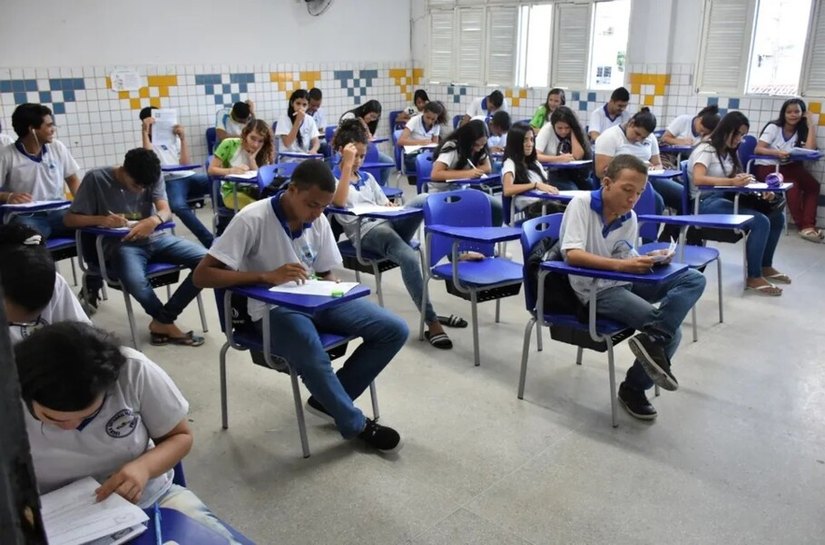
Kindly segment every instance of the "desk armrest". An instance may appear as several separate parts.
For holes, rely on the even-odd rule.
[[[573,275],[599,279],[622,281],[637,283],[655,283],[664,281],[688,268],[687,265],[679,263],[671,263],[667,265],[659,266],[655,266],[651,272],[643,274],[627,273],[572,266],[562,261],[547,261],[540,265],[541,269],[567,275]]]
[[[297,295],[280,292],[269,291],[269,286],[261,285],[250,285],[248,286],[235,286],[226,289],[243,296],[272,305],[280,306],[311,314],[320,310],[369,295],[370,291],[368,287],[360,285],[352,289],[341,297],[330,297],[310,295]]]
[[[121,228],[89,227],[85,227],[78,230],[83,233],[98,236],[114,238],[122,238],[130,232],[131,228],[127,227]],[[170,229],[175,228],[175,224],[172,220],[161,224],[156,227],[155,231]]]
[[[521,235],[521,229],[512,227],[460,227],[445,225],[429,225],[425,227],[427,232],[441,235],[458,240],[469,242],[484,243],[495,243],[519,239]]]

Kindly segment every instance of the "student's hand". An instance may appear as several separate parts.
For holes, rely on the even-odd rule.
[[[252,99],[248,99],[244,102],[249,106],[250,112],[253,116],[254,114],[254,109],[255,105]]]
[[[299,125],[302,123],[306,115],[306,113],[304,109],[299,108],[295,110],[294,114],[294,124]]]
[[[148,117],[142,120],[142,130],[147,133],[150,132],[150,127],[155,123],[155,119],[152,117]]]
[[[753,176],[747,173],[738,173],[732,180],[732,185],[739,187],[746,186],[754,180]]]
[[[242,174],[250,170],[248,166],[246,165],[241,165],[237,166],[234,166],[230,168],[229,169],[229,173],[232,174]]]
[[[297,284],[303,284],[309,277],[307,269],[301,263],[289,263],[269,272],[263,274],[263,283],[274,285],[280,285],[294,280]]]
[[[7,204],[19,204],[32,202],[32,198],[31,194],[27,193],[10,192],[7,199]]]
[[[780,160],[785,161],[789,159],[791,154],[789,151],[784,150],[780,150],[778,153],[778,158],[779,156]]]
[[[479,169],[478,168],[474,168],[468,171],[467,170],[468,175],[467,178],[479,178],[485,175],[485,173]]]
[[[357,154],[357,149],[354,143],[350,142],[344,146],[341,152],[342,157],[341,162],[342,166],[342,170],[344,170],[343,165],[349,165],[350,170]]]
[[[400,207],[401,205],[395,202],[391,201],[384,205],[389,208],[393,208]]]
[[[568,153],[566,153],[558,156],[559,160],[558,162],[564,163],[568,163],[574,160],[575,160],[575,158],[572,154]]]
[[[815,116],[815,114],[809,110],[807,110],[805,114],[805,116],[807,120],[809,128],[816,127]]]
[[[146,218],[134,225],[127,235],[123,237],[123,241],[129,241],[142,240],[148,238],[155,230],[157,226],[152,218]]]
[[[109,228],[121,228],[127,226],[128,221],[123,214],[110,214],[106,216],[101,224],[102,227]]]
[[[761,197],[765,200],[769,202],[771,202],[776,199],[777,195],[773,192],[765,192],[761,194]]]
[[[652,258],[648,256],[638,256],[621,260],[621,272],[624,272],[638,274],[649,272],[655,263]]]
[[[539,182],[536,187],[537,190],[547,193],[552,194],[558,194],[560,189],[550,184]]]
[[[141,496],[150,476],[148,469],[138,460],[135,460],[126,464],[119,470],[107,479],[95,492],[97,502],[102,501],[109,497],[112,493],[116,493],[132,503],[137,503]]]
[[[664,259],[656,261],[656,265],[665,265],[670,263],[674,257],[675,253],[667,249],[661,249],[659,250],[654,250],[647,253],[647,256],[655,257],[658,256],[664,256]]]
[[[173,126],[173,131],[172,129],[173,134],[177,136],[182,140],[185,138],[185,130],[183,126],[179,124],[177,124]]]

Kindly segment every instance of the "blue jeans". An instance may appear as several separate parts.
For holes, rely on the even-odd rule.
[[[683,195],[685,190],[682,184],[671,179],[651,178],[649,181],[655,190],[661,197],[666,206],[675,210],[677,214],[683,214]],[[658,209],[658,198],[657,200],[657,207]],[[661,213],[657,210],[657,214]]]
[[[706,281],[704,276],[696,270],[688,269],[665,282],[653,284],[637,284],[613,287],[600,292],[597,297],[597,314],[624,324],[637,330],[646,332],[662,343],[669,358],[673,357],[681,339],[681,323],[704,291]],[[625,383],[628,387],[641,391],[648,389],[653,386],[653,382],[637,359],[627,372]],[[650,303],[660,302],[658,309]]]
[[[214,237],[210,230],[205,227],[197,217],[194,211],[188,204],[187,199],[208,196],[211,188],[209,178],[201,172],[187,177],[167,180],[165,184],[171,210],[206,248],[210,248]]]
[[[56,236],[64,236],[75,237],[75,231],[65,226],[63,220],[68,208],[46,211],[29,214],[15,215],[11,223],[20,223],[38,231],[46,239]]]
[[[146,276],[147,266],[150,261],[180,265],[193,270],[207,252],[202,246],[174,236],[166,235],[151,239],[145,244],[121,244],[113,253],[111,265],[127,293],[136,299],[147,313],[156,321],[166,324],[172,324],[184,309],[199,293],[200,289],[194,286],[191,272],[175,291],[167,303],[163,304],[156,295],[152,286]]]
[[[755,217],[749,226],[749,234],[746,245],[747,273],[749,278],[759,278],[763,276],[762,267],[772,267],[773,257],[785,223],[785,215],[783,210],[776,210],[769,216],[748,208],[740,207],[737,213],[751,215]],[[712,193],[700,201],[699,209],[700,213],[733,214],[734,210],[734,202],[725,198],[722,194]]]
[[[420,312],[423,293],[423,279],[420,260],[418,252],[408,244],[420,225],[422,216],[413,216],[392,221],[385,222],[371,229],[361,240],[361,248],[385,257],[400,267],[404,284],[416,307]],[[429,324],[436,320],[437,316],[429,300],[425,309],[425,321]]]
[[[313,397],[334,417],[338,430],[345,439],[357,436],[365,428],[365,416],[353,403],[385,367],[405,343],[409,333],[406,323],[390,312],[364,299],[358,299],[322,310],[311,316],[281,307],[270,308],[271,349],[273,354],[285,358],[300,376]],[[318,329],[345,335],[361,336],[363,342],[350,356],[338,372],[333,372],[331,361],[323,346],[318,333]],[[263,320],[255,323],[260,331]]]

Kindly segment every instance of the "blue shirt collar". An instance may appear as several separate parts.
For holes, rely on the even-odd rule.
[[[627,221],[632,217],[632,211],[618,217],[614,221],[609,224],[604,224],[604,210],[602,194],[603,188],[591,191],[590,208],[598,214],[603,224],[602,231],[602,236],[606,238],[611,231],[618,229]]]
[[[23,145],[22,140],[18,138],[14,144],[18,151],[26,157],[31,160],[39,163],[43,161],[45,155],[48,151],[47,144],[44,143],[41,147],[40,153],[36,156],[28,153]]]
[[[603,108],[606,118],[612,122],[613,122],[621,116],[621,113],[616,115],[617,116],[613,117],[610,116],[607,104],[606,103],[603,107]]]
[[[357,189],[360,190],[365,187],[366,183],[368,179],[368,174],[359,170],[357,173],[358,180],[354,181],[350,180],[349,183]],[[333,174],[336,178],[340,180],[341,174],[340,165],[336,165],[333,169]]]
[[[290,237],[293,240],[300,238],[305,230],[311,228],[312,223],[303,223],[302,228],[297,231],[292,231],[289,226],[288,220],[285,212],[281,204],[281,198],[284,194],[286,190],[280,190],[270,200],[271,205],[276,216],[284,230]]]
[[[485,111],[487,111],[487,97],[483,97],[481,103],[481,109]]]

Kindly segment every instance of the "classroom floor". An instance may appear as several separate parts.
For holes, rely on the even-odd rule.
[[[417,339],[418,319],[396,269],[384,276],[385,305],[405,318],[413,331],[405,348],[377,380],[382,422],[398,428],[406,444],[397,456],[381,456],[340,438],[334,429],[307,413],[311,458],[302,458],[288,377],[253,365],[247,353],[229,351],[230,429],[221,430],[217,354],[223,342],[212,292],[204,292],[210,329],[204,347],[150,347],[145,314],[137,313],[146,353],[168,371],[190,402],[195,445],[185,464],[189,485],[217,514],[260,544],[599,544],[822,543],[825,535],[825,367],[825,331],[823,321],[825,247],[805,242],[793,233],[781,239],[775,265],[794,279],[779,299],[742,293],[741,245],[720,244],[724,259],[725,324],[718,324],[716,272],[708,269],[708,287],[698,307],[700,342],[692,343],[689,324],[685,323],[683,344],[673,363],[681,388],[654,400],[660,418],[652,425],[634,420],[620,408],[619,428],[611,428],[606,356],[586,351],[583,366],[575,366],[575,348],[545,339],[544,352],[531,351],[525,400],[516,397],[523,331],[527,318],[522,295],[503,301],[501,324],[494,324],[492,302],[480,309],[481,367],[473,367],[471,329],[450,331],[456,348],[442,352]],[[121,294],[112,291],[94,319],[98,324],[129,338]],[[437,312],[470,317],[469,303],[446,294],[443,285],[432,284]],[[625,342],[617,348],[617,374],[622,377],[632,358]],[[192,304],[179,323],[198,330],[197,309]],[[358,404],[370,410],[366,394]]]

